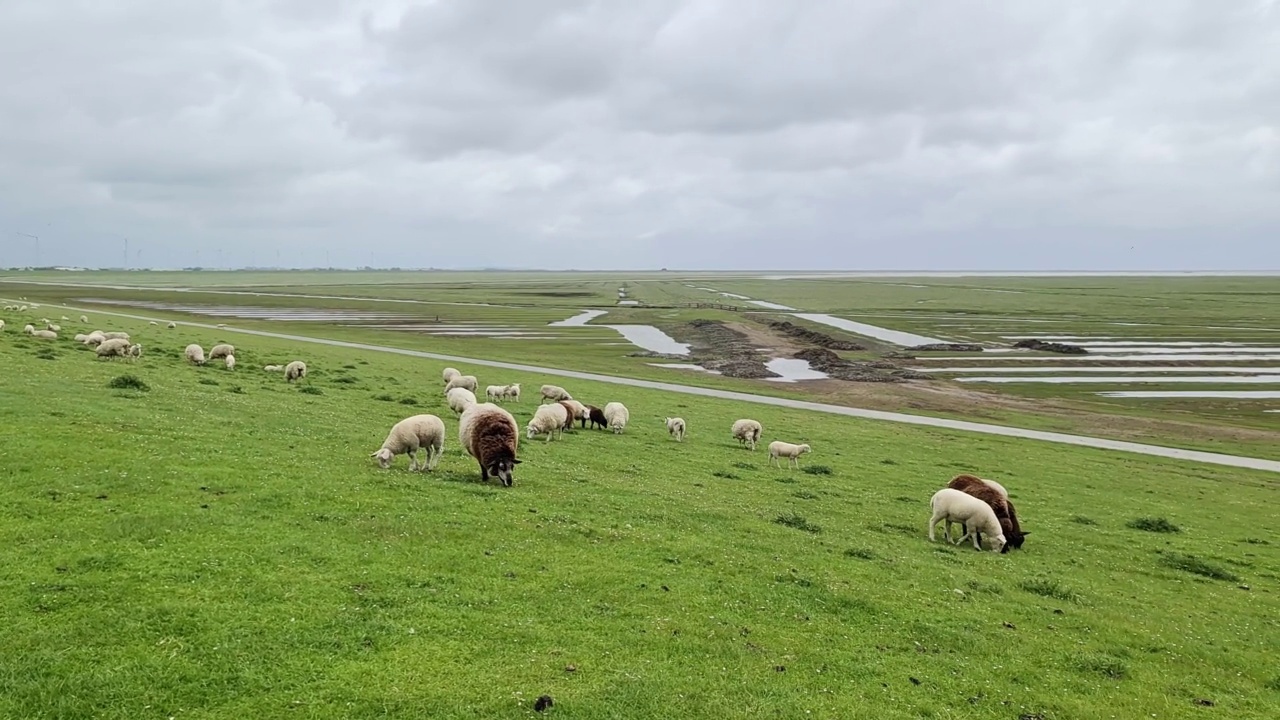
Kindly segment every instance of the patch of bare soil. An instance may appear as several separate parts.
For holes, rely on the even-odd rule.
[[[746,334],[717,321],[698,319],[672,331],[677,340],[691,345],[691,359],[706,369],[719,371],[724,376],[738,378],[757,379],[777,377],[777,374],[767,369],[763,359],[756,349],[757,345]]]
[[[863,351],[867,349],[864,345],[848,341],[840,340],[829,335],[803,327],[787,321],[774,321],[769,323],[769,327],[777,333],[797,339],[810,345],[831,350],[848,351]]]
[[[858,362],[846,360],[830,350],[822,348],[810,348],[794,353],[794,357],[808,361],[811,367],[826,373],[833,378],[846,381],[863,382],[898,383],[910,379],[932,379],[928,375],[899,367],[886,361],[866,362]]]

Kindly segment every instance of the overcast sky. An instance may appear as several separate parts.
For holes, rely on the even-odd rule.
[[[199,0],[2,0],[0,18],[0,266],[34,264],[38,234],[42,264],[121,265],[127,236],[132,264],[152,266],[276,264],[468,267],[785,269],[1280,269],[1280,4],[1275,0],[632,0]]]

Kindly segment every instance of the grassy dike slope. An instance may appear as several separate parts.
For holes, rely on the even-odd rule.
[[[0,716],[29,718],[524,717],[541,693],[556,698],[550,715],[573,718],[726,716],[939,718],[1274,717],[1280,712],[1278,569],[1275,476],[1017,440],[944,432],[588,383],[566,383],[578,398],[597,405],[619,399],[632,410],[626,435],[581,430],[549,444],[523,440],[515,488],[485,486],[456,443],[456,423],[442,402],[439,362],[238,337],[237,371],[186,366],[179,357],[187,341],[213,345],[214,332],[125,324],[148,349],[139,363],[100,362],[68,339],[37,341],[7,329],[0,337],[0,538],[0,583]],[[928,496],[961,470],[995,477],[1009,487],[1031,534],[1023,551],[1001,556],[927,542]],[[434,474],[408,474],[404,457],[385,473],[369,457],[393,422],[416,411],[440,414],[449,427],[445,458]],[[769,439],[812,443],[805,465],[826,465],[831,475],[769,469],[766,453],[741,450],[728,436],[729,424],[742,415],[760,419]],[[312,375],[299,387],[259,368],[297,358],[308,361]],[[520,381],[531,395],[545,378],[476,368],[481,384]],[[669,441],[660,420],[677,412],[690,423],[684,444]],[[135,374],[149,389],[108,389],[114,377]],[[529,397],[514,409],[522,425],[536,406]],[[1158,533],[1159,523],[1129,523],[1158,516],[1181,530]]]

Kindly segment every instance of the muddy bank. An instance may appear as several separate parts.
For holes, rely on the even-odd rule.
[[[872,362],[858,362],[846,360],[830,350],[822,348],[811,348],[794,353],[794,357],[808,361],[811,367],[821,371],[836,379],[857,382],[873,382],[894,383],[917,379],[933,379],[928,375],[917,371],[901,368],[891,363],[882,361]]]
[[[915,346],[906,349],[909,351],[928,352],[984,352],[983,346],[978,344],[962,343],[935,343]]]
[[[729,377],[751,379],[762,379],[780,377],[765,366],[765,359],[756,351],[754,343],[744,334],[729,328],[720,322],[702,319],[696,319],[674,331],[680,341],[691,345],[691,358],[693,362],[709,370],[713,370]]]
[[[1035,339],[1029,339],[1017,342],[1012,346],[1015,348],[1028,349],[1032,350],[1065,354],[1081,355],[1088,354],[1088,350],[1080,346],[1056,342],[1047,342]]]
[[[767,324],[769,328],[784,335],[798,339],[815,346],[832,350],[845,351],[862,351],[868,348],[857,343],[837,339],[829,335],[808,329],[787,321],[774,321]]]

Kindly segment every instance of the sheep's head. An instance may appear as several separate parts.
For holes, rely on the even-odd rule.
[[[387,448],[380,448],[369,456],[377,459],[380,467],[384,469],[390,468],[394,456],[391,450]]]
[[[1007,553],[1011,549],[1020,549],[1023,545],[1025,537],[1030,532],[1011,532],[1006,535],[1007,542],[1002,552]]]
[[[1001,554],[1007,553],[1009,549],[1009,545],[1004,534],[999,534],[1001,535],[988,536],[993,552],[997,552]]]
[[[807,453],[811,452],[811,448],[809,444],[800,444],[799,449],[800,453]]]
[[[489,474],[499,479],[505,487],[511,487],[513,483],[513,479],[514,466],[521,463],[520,459],[512,458],[504,458],[493,463],[487,469]]]

